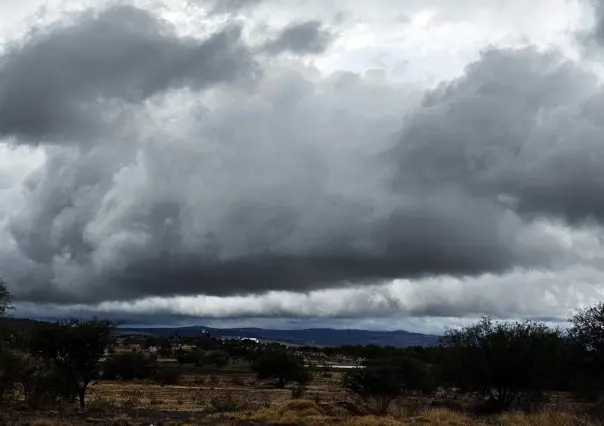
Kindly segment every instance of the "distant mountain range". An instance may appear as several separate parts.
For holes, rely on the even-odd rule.
[[[255,328],[236,328],[222,329],[199,326],[191,327],[165,327],[159,328],[121,327],[120,332],[126,334],[144,334],[165,337],[177,334],[183,337],[189,337],[197,335],[204,331],[209,332],[211,336],[219,338],[230,337],[239,337],[256,338],[262,341],[269,341],[302,346],[330,346],[353,345],[366,345],[373,344],[383,346],[405,347],[410,346],[428,346],[437,344],[439,336],[408,332],[400,330],[394,331],[347,330],[323,328],[292,330],[279,330]]]

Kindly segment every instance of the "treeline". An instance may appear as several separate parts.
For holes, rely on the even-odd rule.
[[[567,329],[553,328],[536,321],[501,322],[485,317],[475,324],[459,330],[448,330],[441,339],[438,347],[401,349],[369,347],[345,348],[329,348],[328,353],[340,351],[349,355],[365,357],[364,369],[348,374],[345,380],[345,387],[361,396],[380,400],[383,408],[394,398],[411,393],[431,394],[437,389],[454,389],[458,392],[475,395],[478,401],[484,402],[484,408],[493,412],[542,401],[546,391],[570,391],[576,400],[596,402],[604,386],[604,303],[596,305],[576,312],[570,317]]]

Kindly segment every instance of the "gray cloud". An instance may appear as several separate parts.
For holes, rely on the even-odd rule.
[[[131,300],[147,296],[210,294],[223,296],[279,290],[301,291],[397,278],[442,275],[473,275],[488,272],[502,272],[517,266],[546,266],[564,253],[549,237],[531,232],[514,212],[492,199],[478,196],[462,187],[436,191],[417,179],[419,170],[401,167],[380,154],[394,143],[403,109],[394,106],[406,92],[350,73],[315,82],[296,71],[268,70],[255,98],[243,93],[233,104],[186,114],[171,126],[166,119],[155,125],[142,121],[154,138],[130,141],[137,147],[116,153],[116,144],[77,154],[68,148],[55,150],[39,175],[30,178],[24,207],[9,225],[16,245],[31,267],[18,269],[16,264],[6,266],[16,277],[15,294],[22,300],[91,303],[107,300]],[[406,187],[393,187],[393,177],[403,169]],[[396,158],[413,160],[412,153],[398,152]],[[369,93],[375,101],[371,108],[366,107]],[[419,110],[410,117],[421,117]]]
[[[593,220],[604,220],[604,205],[602,201],[604,150],[601,140],[604,130],[599,118],[604,106],[604,95],[596,78],[573,63],[554,53],[541,54],[530,48],[516,51],[492,50],[485,53],[480,61],[471,65],[463,78],[441,87],[426,97],[422,106],[407,122],[396,156],[400,165],[399,184],[403,191],[419,187],[429,191],[439,191],[444,187],[454,187],[473,197],[484,197],[494,200],[498,197],[508,197],[517,213],[560,218],[572,223]]]
[[[317,21],[309,21],[305,22],[291,24],[284,28],[278,36],[273,40],[266,44],[265,48],[269,53],[276,54],[284,52],[289,52],[297,54],[319,54],[326,50],[333,39],[333,34],[327,29],[322,26],[321,22]]]
[[[347,72],[320,78],[316,70],[270,60],[262,69],[240,41],[238,32],[221,32],[203,41],[181,39],[144,11],[124,7],[84,16],[73,24],[51,29],[8,52],[1,69],[8,82],[0,85],[0,112],[14,104],[16,109],[0,120],[4,133],[47,138],[66,133],[82,144],[43,145],[45,160],[18,188],[19,208],[1,211],[0,267],[18,301],[90,304],[181,295],[258,295],[275,290],[301,293],[407,278],[420,281],[436,277],[502,276],[516,270],[552,270],[585,260],[581,251],[564,244],[540,227],[543,222],[573,226],[604,218],[600,194],[603,182],[600,114],[602,93],[596,78],[557,52],[543,53],[533,49],[485,51],[458,79],[443,84],[420,99],[414,90],[377,78]],[[509,314],[513,303],[501,303],[505,289],[480,298],[481,284],[472,287],[472,298],[460,291],[452,296],[433,284],[431,291],[405,293],[409,301],[399,294],[383,292],[381,301],[368,303],[368,293],[353,293],[343,306],[324,305],[335,316],[394,314],[459,315],[484,309]],[[276,41],[275,51],[313,52],[321,26],[315,21],[297,36],[286,29]],[[310,307],[259,303],[240,310],[248,315],[281,314]],[[117,99],[119,121],[96,120],[95,113]],[[253,88],[219,83],[229,83],[259,71]],[[88,120],[92,120],[96,141],[111,143],[90,143]],[[525,309],[539,316],[546,311]],[[24,89],[23,99],[14,87]]]
[[[214,13],[231,13],[249,9],[256,6],[265,1],[266,0],[195,0],[194,3],[204,3],[210,6],[211,11]]]
[[[118,100],[137,103],[165,90],[184,86],[199,89],[219,83],[232,81],[250,75],[254,68],[252,59],[240,40],[240,30],[236,28],[225,29],[204,40],[189,38],[179,38],[169,26],[147,11],[129,6],[113,6],[107,9],[86,12],[77,16],[73,22],[57,24],[30,35],[23,41],[14,44],[0,58],[0,133],[12,134],[34,138],[44,138],[65,136],[83,138],[103,126],[104,108],[115,108],[115,104],[98,107],[98,100]]]
[[[586,31],[579,31],[578,38],[580,42],[591,48],[595,46],[602,46],[604,43],[604,2],[601,0],[583,0],[584,4],[591,8],[591,12],[593,16],[593,27]]]

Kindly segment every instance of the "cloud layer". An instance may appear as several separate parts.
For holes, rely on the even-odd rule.
[[[152,9],[119,4],[75,14],[12,43],[0,56],[0,144],[7,157],[6,173],[0,173],[0,268],[21,306],[59,306],[105,312],[158,313],[212,318],[278,316],[353,318],[403,315],[455,317],[488,313],[504,316],[549,317],[600,297],[597,279],[603,275],[601,225],[604,218],[604,155],[602,115],[604,99],[600,78],[587,58],[572,59],[559,49],[544,50],[534,46],[485,48],[459,76],[427,89],[423,83],[391,80],[383,71],[324,73],[307,60],[333,49],[344,27],[314,19],[288,21],[260,38],[242,21],[208,21],[204,34],[184,35]],[[209,14],[251,13],[256,5],[232,2],[220,9],[208,4]]]

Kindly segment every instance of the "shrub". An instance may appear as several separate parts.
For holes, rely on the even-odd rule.
[[[139,352],[126,352],[108,358],[102,365],[102,377],[107,380],[113,380],[118,379],[127,380],[151,378],[155,375],[158,370],[157,358],[153,355],[148,356]]]
[[[255,371],[259,380],[273,380],[277,388],[284,388],[288,382],[295,382],[301,384],[306,384],[313,378],[310,372],[303,364],[300,358],[291,353],[279,350],[268,350],[259,356],[255,363],[252,366],[252,370]]]
[[[160,366],[157,370],[154,376],[154,380],[158,383],[163,386],[176,385],[180,382],[181,375],[181,371],[177,368],[164,366]]]
[[[55,384],[56,391],[63,397],[67,399],[78,399],[81,407],[85,407],[85,398],[89,383],[98,378],[100,360],[112,343],[116,323],[109,320],[101,320],[95,319],[89,320],[69,319],[60,321],[54,324],[40,324],[35,326],[29,341],[29,347],[31,354],[44,360],[56,373],[57,380]]]
[[[537,392],[547,388],[556,376],[551,372],[557,372],[563,343],[559,330],[549,328],[543,324],[529,321],[523,322],[494,322],[489,318],[483,318],[478,324],[459,330],[449,330],[441,340],[441,346],[446,349],[445,356],[441,365],[441,374],[443,379],[461,389],[480,393],[489,397],[489,405],[495,411],[507,410],[522,394]]]
[[[136,408],[141,404],[142,392],[136,389],[131,391],[123,402],[123,407],[131,409]]]
[[[303,397],[307,390],[307,386],[304,384],[300,384],[296,383],[292,389],[292,399],[299,399]]]
[[[208,353],[202,357],[199,361],[201,366],[208,367],[222,368],[227,366],[229,363],[229,356],[227,352],[220,350],[216,350]]]
[[[368,361],[363,368],[347,373],[343,379],[343,386],[354,394],[360,396],[366,403],[373,399],[377,404],[376,411],[382,414],[386,413],[392,401],[408,392],[419,390],[424,387],[428,377],[427,367],[419,360],[407,357]]]
[[[215,413],[224,413],[235,412],[244,410],[249,406],[245,402],[238,400],[234,398],[232,392],[228,392],[224,395],[214,397],[210,399],[210,406],[211,410]]]
[[[235,376],[231,378],[231,383],[232,385],[242,387],[246,385],[246,382],[244,378],[237,376]]]
[[[18,355],[13,351],[0,347],[0,400],[4,398],[9,393],[14,389],[18,382],[20,377],[21,361]]]

